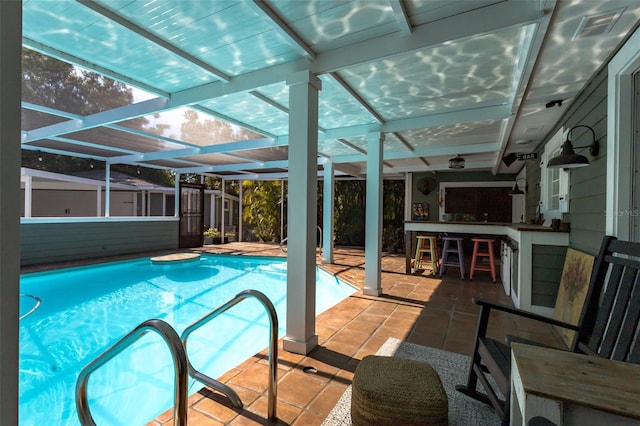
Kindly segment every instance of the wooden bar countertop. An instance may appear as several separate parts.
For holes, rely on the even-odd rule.
[[[475,226],[491,228],[492,227],[500,227],[509,228],[517,231],[532,232],[556,232],[565,233],[569,231],[558,230],[554,230],[549,226],[520,223],[496,222],[470,221],[405,221],[405,224],[418,225],[424,225],[428,227],[436,226],[437,227],[454,225],[453,230],[457,226]]]

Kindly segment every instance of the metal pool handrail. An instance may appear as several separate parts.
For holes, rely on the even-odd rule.
[[[160,334],[169,348],[173,359],[175,372],[174,393],[174,411],[173,422],[174,426],[187,426],[187,416],[188,362],[185,350],[179,337],[174,329],[165,321],[158,319],[150,319],[143,322],[96,358],[81,370],[76,383],[76,403],[77,413],[81,424],[95,426],[96,424],[90,412],[87,396],[87,385],[89,377],[92,373],[112,359],[149,331],[154,331]]]
[[[41,300],[39,297],[29,294],[20,294],[20,297],[28,297],[34,299],[36,303],[35,304],[28,312],[18,318],[21,320],[27,317],[37,310],[37,309],[41,304]]]
[[[322,237],[323,233],[322,228],[319,226],[317,226],[317,229],[320,235],[318,247],[322,248],[323,241]],[[283,238],[280,243],[280,248],[281,252],[285,253],[288,251],[284,249],[284,244],[288,239],[288,237]]]
[[[277,346],[278,334],[278,322],[276,312],[274,307],[270,300],[262,293],[256,290],[249,289],[238,293],[236,296],[204,316],[187,327],[183,332],[181,338],[186,352],[187,344],[187,340],[190,334],[216,317],[245,299],[250,298],[255,298],[261,303],[268,313],[270,322],[270,334],[268,356],[269,371],[268,394],[268,420],[276,420],[277,392],[277,362],[278,350]],[[219,391],[227,396],[235,407],[242,408],[243,404],[237,393],[226,385],[196,370],[187,359],[189,373],[193,378],[210,387]]]

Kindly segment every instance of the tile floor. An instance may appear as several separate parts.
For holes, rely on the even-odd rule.
[[[442,279],[431,277],[429,271],[416,275],[405,275],[405,259],[403,255],[385,255],[382,260],[382,297],[365,296],[359,291],[317,317],[316,329],[319,336],[319,345],[307,356],[284,352],[280,341],[278,365],[278,381],[277,424],[304,426],[320,425],[350,384],[359,361],[364,355],[373,354],[390,337],[463,354],[471,354],[478,310],[472,302],[472,297],[480,297],[499,302],[510,303],[510,299],[503,294],[501,283],[491,283],[488,273],[479,273],[472,282],[460,280],[455,267]],[[267,358],[266,349],[225,374],[220,380],[233,388],[240,396],[245,405],[244,411],[231,408],[223,397],[205,388],[189,398],[188,422],[189,426],[210,425],[258,425],[271,424],[267,420]],[[323,266],[342,279],[361,289],[364,282],[364,251],[356,249],[336,249],[333,264]],[[557,344],[557,337],[549,327],[541,327],[526,320],[518,321],[505,315],[492,316],[490,331],[495,336],[509,333]],[[257,255],[282,256],[278,246],[246,243],[231,243],[223,245],[205,247],[204,251]],[[172,425],[172,409],[150,422],[147,426]],[[306,374],[305,367],[313,367],[315,372]]]

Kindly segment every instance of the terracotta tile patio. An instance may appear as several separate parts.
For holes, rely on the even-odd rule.
[[[384,255],[382,260],[382,279],[383,295],[379,297],[364,296],[360,290],[317,317],[316,330],[319,336],[319,345],[307,356],[284,352],[280,341],[278,365],[278,381],[277,424],[313,426],[321,424],[349,385],[359,361],[364,355],[373,354],[390,337],[468,355],[472,352],[478,310],[471,297],[480,297],[499,302],[510,303],[510,299],[505,296],[500,283],[491,283],[488,274],[480,273],[471,282],[460,280],[456,268],[442,279],[431,277],[429,270],[420,275],[408,275],[404,273],[405,259],[403,255]],[[233,388],[240,396],[245,406],[244,410],[233,409],[223,397],[205,388],[189,398],[188,425],[267,425],[267,357],[266,349],[225,374],[220,380]],[[492,315],[490,330],[493,335],[518,334],[557,345],[559,341],[554,332],[546,326],[541,327],[526,320],[518,321],[506,315]],[[322,266],[342,279],[361,289],[364,282],[364,251],[357,249],[336,249],[333,264]],[[283,256],[277,245],[231,243],[226,245],[206,246],[203,251],[211,252],[276,256]],[[149,426],[172,424],[172,409],[150,422]],[[305,372],[305,367],[313,367],[312,373]]]

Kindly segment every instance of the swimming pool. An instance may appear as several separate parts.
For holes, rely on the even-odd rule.
[[[19,411],[20,425],[79,425],[75,408],[74,389],[79,370],[145,319],[160,318],[172,325],[179,334],[190,324],[247,288],[255,289],[265,294],[276,308],[279,324],[279,336],[283,335],[286,322],[286,259],[220,255],[203,255],[198,261],[168,265],[155,265],[147,258],[25,275],[21,276],[21,293],[37,296],[43,302],[34,312],[20,321]],[[88,387],[90,406],[97,425],[142,425],[173,405],[173,365],[169,352],[160,335],[150,332],[92,375]],[[257,300],[247,299],[193,333],[189,339],[188,353],[193,366],[211,377],[218,377],[268,345],[269,325],[266,313]],[[316,275],[317,286],[316,311],[320,313],[354,292],[355,288],[318,269]],[[27,313],[34,305],[34,298],[21,297],[20,315]],[[189,392],[196,392],[202,385],[191,380]]]

